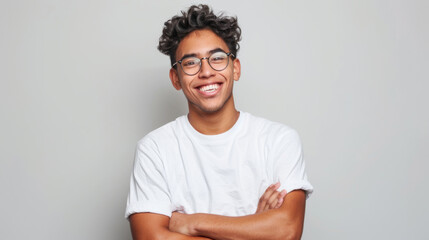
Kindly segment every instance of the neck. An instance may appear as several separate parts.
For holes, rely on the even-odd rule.
[[[215,135],[223,133],[227,131],[232,128],[238,119],[240,113],[236,110],[232,96],[219,111],[211,112],[206,112],[190,108],[188,116],[189,121],[192,126],[199,132],[203,134],[210,135]]]

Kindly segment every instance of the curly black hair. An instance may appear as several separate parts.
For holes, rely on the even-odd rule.
[[[230,51],[235,56],[237,56],[237,52],[240,47],[238,42],[241,40],[241,30],[238,24],[236,17],[223,16],[223,14],[215,15],[209,6],[201,4],[199,5],[192,5],[187,12],[181,11],[182,15],[177,15],[164,23],[164,27],[162,33],[162,35],[159,40],[158,50],[166,55],[170,56],[171,66],[176,60],[176,51],[181,40],[194,30],[205,29],[210,29],[221,38],[224,40]]]

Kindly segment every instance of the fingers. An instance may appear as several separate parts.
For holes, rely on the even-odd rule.
[[[282,190],[279,195],[278,198],[277,204],[272,208],[277,208],[281,207],[284,201],[284,197],[286,196],[287,192],[286,190]]]
[[[266,204],[264,210],[264,211],[274,208],[278,203],[278,197],[280,192],[278,191],[274,191],[276,192],[273,192]]]
[[[278,203],[278,199],[277,199],[280,193],[276,190],[280,187],[280,183],[278,181],[278,183],[270,185],[266,190],[259,200],[258,205],[256,212],[257,213],[262,212],[268,209],[271,209],[270,205],[271,206],[275,207]]]

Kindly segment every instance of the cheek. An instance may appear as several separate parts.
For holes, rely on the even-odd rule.
[[[223,76],[221,77],[224,78],[226,80],[234,80],[235,74],[233,68],[228,68],[221,72],[219,72],[219,75]]]
[[[186,89],[188,91],[192,90],[192,79],[189,79],[183,76],[179,78],[180,84],[182,88],[182,89]]]

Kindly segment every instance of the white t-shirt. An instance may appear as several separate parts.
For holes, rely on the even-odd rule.
[[[226,132],[218,135],[204,135],[195,130],[189,122],[187,116],[182,116],[171,122],[151,132],[138,142],[135,158],[125,216],[140,212],[148,212],[161,214],[171,217],[172,211],[178,211],[189,214],[194,213],[208,213],[229,216],[240,216],[253,214],[256,210],[259,199],[269,185],[280,181],[281,185],[279,190],[286,189],[287,192],[298,189],[306,190],[307,198],[313,190],[311,184],[307,181],[300,140],[296,131],[284,125],[253,116],[249,113],[241,112],[239,118],[232,128]]]

